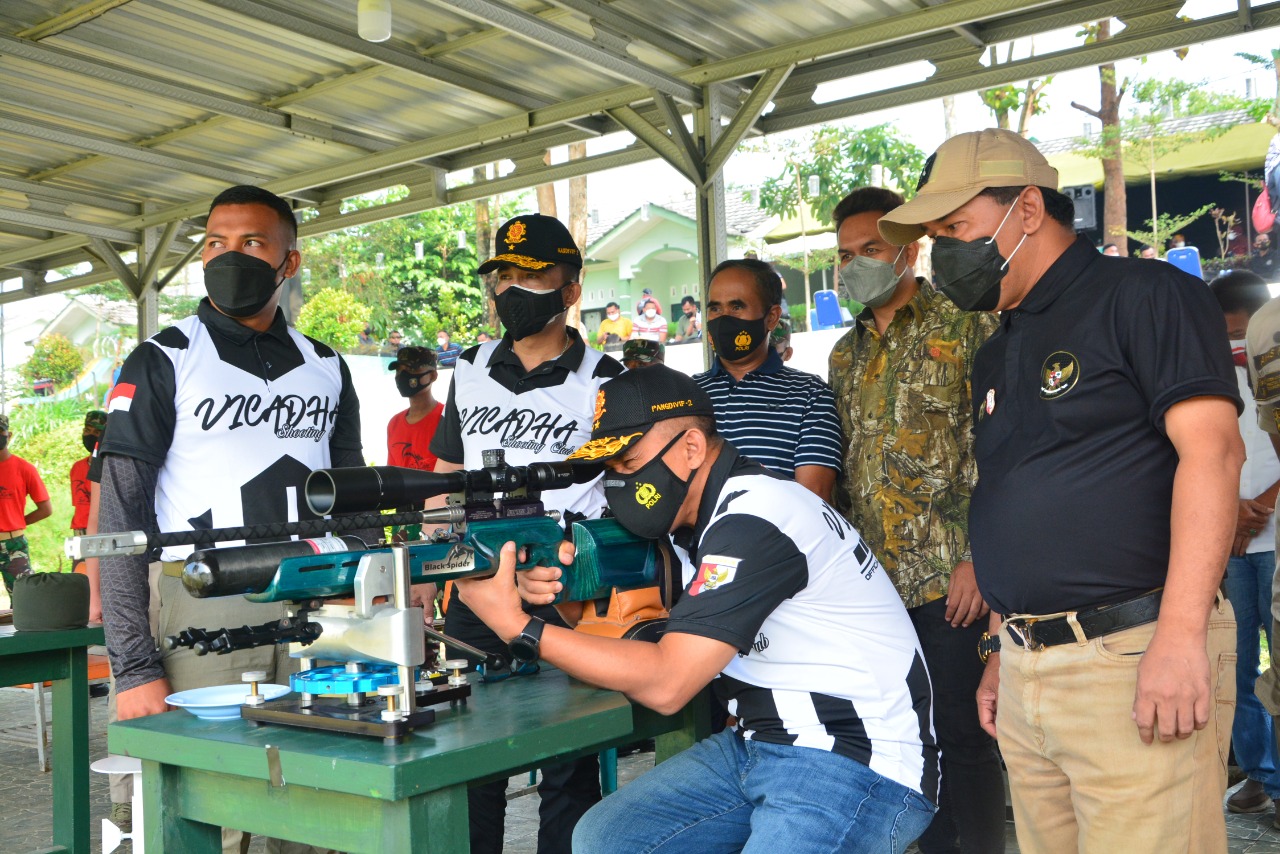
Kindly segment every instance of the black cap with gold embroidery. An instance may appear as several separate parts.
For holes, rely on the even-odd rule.
[[[590,441],[578,448],[568,459],[600,461],[612,458],[641,437],[660,421],[691,416],[714,416],[714,408],[705,391],[689,376],[664,365],[656,364],[645,368],[629,371],[603,385],[597,393]]]
[[[565,225],[556,218],[535,213],[518,216],[504,223],[498,230],[495,245],[498,253],[478,267],[478,273],[485,274],[503,265],[513,265],[525,270],[538,271],[546,269],[557,263],[564,263],[579,268],[583,267],[581,253]]]

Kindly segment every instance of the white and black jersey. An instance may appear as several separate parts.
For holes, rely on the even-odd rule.
[[[576,331],[569,329],[571,344],[562,355],[527,372],[512,349],[509,338],[483,343],[464,351],[457,361],[445,409],[430,449],[440,459],[470,469],[481,467],[481,453],[493,449],[504,449],[507,465],[561,461],[590,438],[597,393],[603,383],[623,372],[622,366],[611,357],[585,346]],[[592,482],[542,493],[543,504],[550,510],[570,511],[591,517],[598,516],[606,504],[600,478]]]
[[[849,523],[807,489],[748,460],[726,442],[709,475],[694,531],[679,531],[676,540],[691,552],[684,592],[672,610],[667,630],[711,638],[734,646],[739,652],[712,684],[746,738],[831,751],[850,758],[936,802],[939,777],[939,755],[932,727],[930,682],[916,634],[898,595],[874,555]]]
[[[221,315],[204,300],[197,313],[151,337],[128,357],[108,402],[109,420],[99,451],[141,459],[158,467],[155,497],[156,525],[163,532],[315,518],[306,507],[302,487],[311,470],[331,466],[331,447],[360,451],[358,402],[345,364],[332,349],[286,326],[282,315],[262,334]],[[182,560],[192,546],[165,548],[164,560]]]

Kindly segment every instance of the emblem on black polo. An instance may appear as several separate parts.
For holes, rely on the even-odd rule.
[[[1048,356],[1042,366],[1040,393],[1042,399],[1053,400],[1061,397],[1071,390],[1078,382],[1080,378],[1079,364],[1075,356],[1065,351],[1057,351]]]

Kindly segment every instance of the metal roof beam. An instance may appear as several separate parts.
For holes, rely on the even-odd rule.
[[[392,144],[361,133],[244,100],[176,83],[161,77],[132,70],[108,62],[87,59],[71,51],[0,33],[0,53],[78,74],[205,109],[211,112],[312,138],[341,143],[364,149],[380,150]]]
[[[142,291],[142,287],[136,274],[124,261],[120,254],[108,242],[97,237],[91,237],[90,241],[93,253],[106,264],[126,288],[131,292],[135,299],[139,297]]]
[[[119,242],[137,244],[141,238],[137,230],[130,230],[89,223],[50,213],[0,206],[0,222],[62,233],[77,234]]]
[[[716,177],[738,145],[755,124],[770,101],[785,81],[794,66],[772,68],[763,76],[737,111],[727,127],[723,128],[709,153],[703,166],[704,186],[707,179]]]
[[[69,189],[52,185],[4,176],[0,176],[0,189],[22,194],[30,198],[47,199],[65,203],[105,209],[125,214],[136,214],[140,212],[141,206],[137,203],[98,194]]]
[[[58,34],[99,16],[131,0],[91,0],[19,33],[23,37],[31,39],[39,39]]]
[[[104,137],[72,130],[20,115],[0,111],[0,131],[95,153],[143,163],[148,165],[201,176],[232,184],[261,183],[266,177],[231,170],[183,156],[163,153],[131,143],[121,142]]]
[[[296,12],[296,7],[287,9],[257,0],[203,0],[208,4],[215,6],[378,62],[436,80],[507,103],[515,104],[526,110],[546,105],[546,100],[521,94],[516,88],[477,74],[473,71],[452,66],[434,59],[427,58],[414,51],[389,42],[374,43],[363,40],[352,30],[346,31]]]
[[[627,55],[615,53],[582,36],[496,0],[450,0],[450,6],[467,15],[505,30],[514,35],[577,60],[583,61],[623,79],[635,81],[694,105],[701,104],[701,94],[697,88],[671,75],[638,61]]]
[[[695,185],[701,184],[704,175],[701,162],[694,151],[689,150],[629,106],[622,106],[610,110],[609,114],[640,141]]]
[[[971,71],[939,72],[928,80],[806,108],[772,113],[758,123],[766,134],[790,130],[908,104],[999,85],[1004,83],[1117,61],[1238,34],[1241,26],[1235,11],[1225,14],[1188,22],[1170,14],[1164,23],[1142,27],[1137,33],[1127,29],[1111,39],[1070,49],[1001,64],[975,73]],[[1280,1],[1252,8],[1255,28],[1280,26]]]
[[[591,19],[620,30],[690,65],[700,64],[713,57],[698,47],[635,17],[596,0],[549,0],[554,5],[577,12]]]

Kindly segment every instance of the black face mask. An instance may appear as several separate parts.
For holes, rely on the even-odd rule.
[[[208,262],[204,268],[205,287],[210,299],[222,313],[235,318],[244,318],[254,316],[267,305],[280,283],[277,277],[288,261],[288,255],[280,266],[274,268],[267,262],[253,256],[234,251],[227,251]]]
[[[92,454],[99,440],[99,436],[93,435],[84,435],[82,438],[83,444],[87,452]]]
[[[565,310],[562,290],[539,293],[517,285],[512,285],[495,296],[495,306],[499,317],[505,327],[516,341],[541,332],[550,321]]]
[[[398,371],[395,376],[395,382],[399,393],[402,397],[410,398],[416,395],[431,383],[431,371],[421,375],[414,375]]]
[[[1027,237],[1025,232],[1007,260],[1002,256],[996,243],[996,237],[1017,205],[1016,200],[1005,215],[992,237],[967,241],[946,237],[935,237],[931,255],[934,272],[939,284],[939,290],[961,309],[967,311],[993,311],[998,307],[1001,291],[1001,282],[1007,273],[1008,265]]]
[[[9,441],[9,435],[0,435],[0,452],[6,449],[8,445]]]
[[[748,357],[767,340],[768,332],[764,317],[753,320],[745,320],[728,315],[722,315],[706,322],[705,326],[712,339],[716,355],[725,361],[736,362]]]
[[[683,431],[669,442],[655,457],[635,472],[628,474],[606,472],[604,483],[605,496],[611,511],[621,526],[637,536],[647,539],[656,539],[669,533],[681,506],[688,493],[689,485],[696,472],[691,472],[687,480],[681,481],[663,461],[663,455],[688,432]]]

